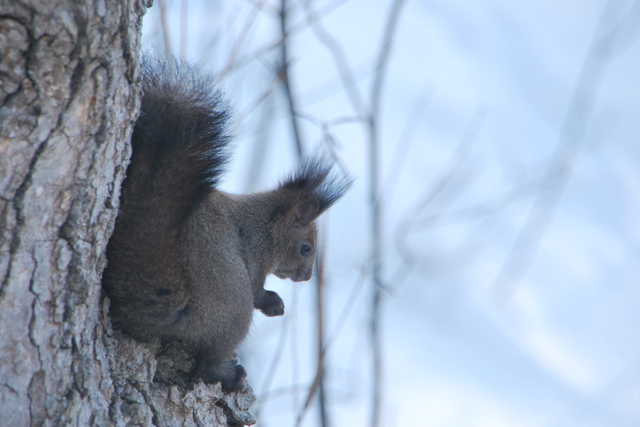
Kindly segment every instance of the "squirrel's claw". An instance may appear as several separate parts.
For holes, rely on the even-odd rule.
[[[255,308],[259,309],[263,314],[269,317],[282,316],[284,313],[284,303],[277,293],[272,291],[265,291],[265,292],[261,299],[254,304]]]

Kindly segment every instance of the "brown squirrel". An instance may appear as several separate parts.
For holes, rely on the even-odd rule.
[[[140,341],[181,341],[195,355],[196,363],[193,374],[209,383],[220,381],[227,392],[239,389],[247,372],[233,358],[237,347],[247,335],[255,307],[268,316],[284,315],[284,303],[277,293],[263,289],[268,274],[297,281],[305,281],[311,278],[316,249],[316,229],[314,220],[344,195],[352,182],[347,177],[330,173],[332,163],[319,158],[305,162],[273,191],[244,195],[231,195],[215,188],[228,157],[226,149],[230,139],[226,132],[228,113],[212,79],[188,64],[173,59],[169,63],[152,56],[142,56],[143,95],[140,115],[133,130],[131,162],[122,188],[119,213],[107,250],[108,263],[103,275],[103,288],[111,300],[110,315],[115,326]]]

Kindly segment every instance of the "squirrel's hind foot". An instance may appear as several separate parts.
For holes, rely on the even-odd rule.
[[[238,391],[243,388],[247,374],[243,366],[239,364],[237,359],[228,360],[221,363],[216,363],[209,357],[204,356],[198,358],[195,371],[194,373],[196,377],[201,378],[204,382],[212,384],[220,382],[224,391],[228,393]]]

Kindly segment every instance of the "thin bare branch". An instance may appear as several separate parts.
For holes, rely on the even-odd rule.
[[[371,223],[372,243],[372,266],[373,298],[371,310],[371,341],[373,357],[373,383],[371,413],[371,427],[379,427],[383,403],[382,399],[382,348],[380,331],[382,277],[383,272],[382,257],[382,239],[379,185],[379,125],[380,101],[382,94],[382,86],[385,79],[389,56],[397,25],[404,0],[394,0],[386,22],[382,43],[376,64],[376,69],[371,90],[371,102],[369,126],[369,162],[370,198],[372,219]]]
[[[616,37],[620,31],[628,22],[633,15],[634,9],[640,7],[640,2],[636,1],[630,12],[610,30],[604,34],[611,26],[616,10],[619,5],[617,1],[609,1],[601,17],[581,71],[580,75],[559,135],[557,145],[529,214],[517,238],[514,246],[494,284],[495,297],[502,302],[507,301],[513,293],[516,284],[526,271],[549,224],[567,181],[574,161],[583,139],[586,127],[593,108],[594,101],[598,87],[610,58]]]
[[[283,387],[272,390],[264,394],[258,395],[256,400],[263,403],[267,401],[279,398],[289,396],[299,389],[309,387],[305,384],[294,383],[293,385]]]
[[[266,4],[268,0],[261,0],[257,3],[252,2],[253,6],[251,12],[246,20],[242,29],[239,34],[236,38],[226,63],[224,69],[229,69],[233,68],[234,63],[241,48],[249,32],[263,8]]]
[[[327,123],[327,127],[330,128],[346,124],[351,124],[355,123],[364,124],[368,122],[368,117],[362,116],[345,116],[339,117],[334,119]]]
[[[275,6],[268,3],[268,0],[265,2],[262,0],[245,0],[245,2],[250,3],[254,8],[259,7],[261,11],[262,12],[269,15],[273,16],[277,16],[279,13],[279,8]]]
[[[349,315],[353,310],[356,301],[365,284],[368,277],[368,274],[365,267],[363,267],[356,283],[353,287],[334,326],[329,334],[324,346],[323,352],[326,354],[339,335],[344,326]]]
[[[230,67],[226,67],[218,73],[218,78],[222,79],[224,77],[229,73],[261,57],[274,49],[279,48],[283,40],[281,37],[280,39],[270,42],[239,58]],[[321,19],[349,0],[335,0],[324,7],[316,14],[315,19]],[[303,21],[297,24],[293,25],[288,29],[287,34],[290,37],[299,33],[308,28],[309,22],[306,18]],[[285,16],[287,11],[285,6]],[[280,8],[280,12],[282,12],[283,8]]]
[[[360,124],[364,124],[368,123],[368,118],[364,117],[352,116],[344,116],[336,118],[330,121],[324,121],[313,115],[307,112],[297,112],[296,115],[298,118],[303,119],[309,122],[318,128],[323,134],[323,139],[327,133],[330,133],[330,128],[342,125],[355,123]]]
[[[392,293],[396,291],[408,276],[416,261],[413,253],[406,242],[406,238],[413,224],[419,215],[430,206],[454,178],[462,166],[479,131],[486,115],[486,110],[482,108],[477,108],[456,148],[436,180],[424,191],[422,196],[409,208],[397,227],[394,236],[395,247],[402,259],[401,263],[394,272],[389,281],[393,287],[388,290]]]
[[[298,416],[296,423],[296,427],[300,427],[304,419],[304,416],[310,406],[311,402],[315,395],[322,380],[322,372],[318,371],[309,392],[308,397],[301,411]]]
[[[262,389],[262,396],[268,396],[269,392],[268,391],[273,380],[279,364],[280,363],[286,342],[287,332],[287,328],[289,324],[289,315],[283,319],[281,327],[280,336],[276,352],[272,360],[268,370],[268,374],[264,382]],[[266,399],[258,399],[255,404],[255,417],[259,423],[261,413],[265,405]]]
[[[324,377],[325,379],[325,360],[324,343],[325,339],[324,328],[325,316],[324,301],[325,275],[326,233],[328,218],[328,214],[325,214],[325,219],[322,229],[322,235],[320,241],[323,243],[316,259],[317,269],[316,281],[317,289],[317,373],[320,377],[319,388],[319,409],[322,427],[328,427],[329,421],[326,405],[325,384]]]
[[[300,366],[299,362],[298,341],[297,339],[298,335],[297,321],[298,307],[298,287],[294,285],[291,309],[292,322],[291,325],[291,355],[292,361],[291,365],[292,375],[292,380],[293,384],[299,384],[299,376]],[[299,388],[292,388],[292,414],[294,417],[298,413],[299,403]]]
[[[395,190],[401,170],[415,136],[425,110],[426,110],[435,92],[432,87],[425,83],[416,98],[411,108],[404,125],[399,139],[385,179],[383,185],[383,193],[391,199]]]
[[[536,194],[539,188],[539,181],[537,180],[532,182],[516,185],[510,190],[504,194],[487,200],[478,204],[446,212],[441,212],[413,219],[410,229],[406,233],[416,233],[428,229],[432,229],[462,222],[467,222],[485,218],[488,216],[495,214],[515,203]]]
[[[257,133],[255,137],[254,148],[251,153],[251,158],[245,185],[246,192],[254,192],[257,188],[264,166],[267,160],[267,149],[272,140],[269,135],[273,129],[273,118],[275,113],[275,109],[273,105],[275,101],[273,96],[267,96],[264,101],[268,103],[262,110],[260,118],[256,127]],[[273,81],[277,84],[277,78]]]
[[[308,113],[297,112],[297,117],[308,121],[319,128],[322,133],[322,138],[323,146],[330,154],[332,159],[338,166],[344,175],[349,175],[349,170],[337,150],[342,145],[334,134],[330,130],[331,127],[350,122],[358,122],[367,123],[367,119],[354,117],[344,117],[342,122],[340,117],[337,119],[335,124],[322,121],[316,117]]]
[[[317,20],[321,20],[330,13],[341,6],[350,0],[335,0],[332,2],[327,4],[320,9],[314,16],[311,22],[305,18],[300,22],[292,26],[290,30],[290,34],[293,35],[298,33],[308,28],[309,25],[314,23]]]
[[[161,25],[163,36],[163,40],[166,54],[169,56],[172,54],[172,50],[171,46],[170,35],[166,15],[166,9],[165,0],[157,0],[159,8],[160,14]],[[171,60],[167,61],[171,64],[172,62]]]
[[[214,47],[221,41],[223,32],[221,30],[221,25],[220,27],[216,27],[215,31],[203,49],[201,54],[198,59],[198,63],[201,67],[208,63],[212,56],[215,51]],[[224,76],[218,73],[217,77],[220,81]]]
[[[277,76],[272,79],[272,80],[266,89],[261,93],[256,96],[243,111],[239,113],[234,121],[231,133],[234,134],[242,124],[246,118],[258,108],[262,103],[266,99],[274,92],[279,81]]]
[[[288,104],[293,135],[296,148],[299,160],[303,158],[303,147],[297,121],[295,112],[296,110],[294,97],[291,90],[288,67],[289,65],[289,61],[287,45],[287,15],[286,9],[287,0],[281,0],[280,23],[282,41],[280,47],[281,51],[280,67],[278,75],[283,84],[285,94]]]
[[[335,96],[345,92],[343,81],[339,73],[307,89],[301,93],[301,98],[304,99],[303,106],[308,107],[314,105]],[[353,66],[351,70],[355,84],[360,86],[360,83],[371,78],[374,72],[373,67],[373,60],[368,58]],[[362,115],[368,117],[369,111],[364,111]]]
[[[310,0],[306,0],[305,5],[307,13],[307,20],[316,37],[324,44],[331,53],[343,84],[344,89],[347,93],[351,102],[356,115],[366,115],[367,112],[365,104],[356,84],[356,80],[354,76],[346,55],[342,47],[333,36],[332,37],[324,27],[321,20],[316,18],[316,13]]]
[[[317,391],[320,390],[320,414],[322,426],[327,427],[329,422],[325,404],[324,381],[324,362],[325,358],[324,343],[324,280],[326,237],[326,224],[322,228],[322,235],[319,241],[322,242],[318,247],[315,259],[317,299],[317,329],[316,333],[317,341],[317,363],[316,376],[307,396],[305,403],[297,418],[296,426],[301,426],[305,415]]]

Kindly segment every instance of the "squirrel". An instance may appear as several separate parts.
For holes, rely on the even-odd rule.
[[[229,158],[227,126],[229,114],[221,95],[212,78],[188,63],[174,59],[162,60],[145,54],[141,59],[142,86],[141,110],[132,134],[132,155],[122,186],[119,211],[107,249],[107,265],[103,274],[103,288],[110,299],[110,315],[114,326],[141,342],[162,342],[181,341],[196,359],[192,375],[209,383],[221,382],[224,391],[241,389],[246,372],[234,357],[237,348],[249,331],[254,308],[269,316],[284,315],[284,303],[277,293],[264,289],[265,278],[270,274],[297,282],[311,279],[316,250],[316,229],[314,220],[345,194],[353,181],[344,175],[331,172],[332,162],[320,157],[308,160],[272,191],[243,195],[229,194],[215,188]]]

